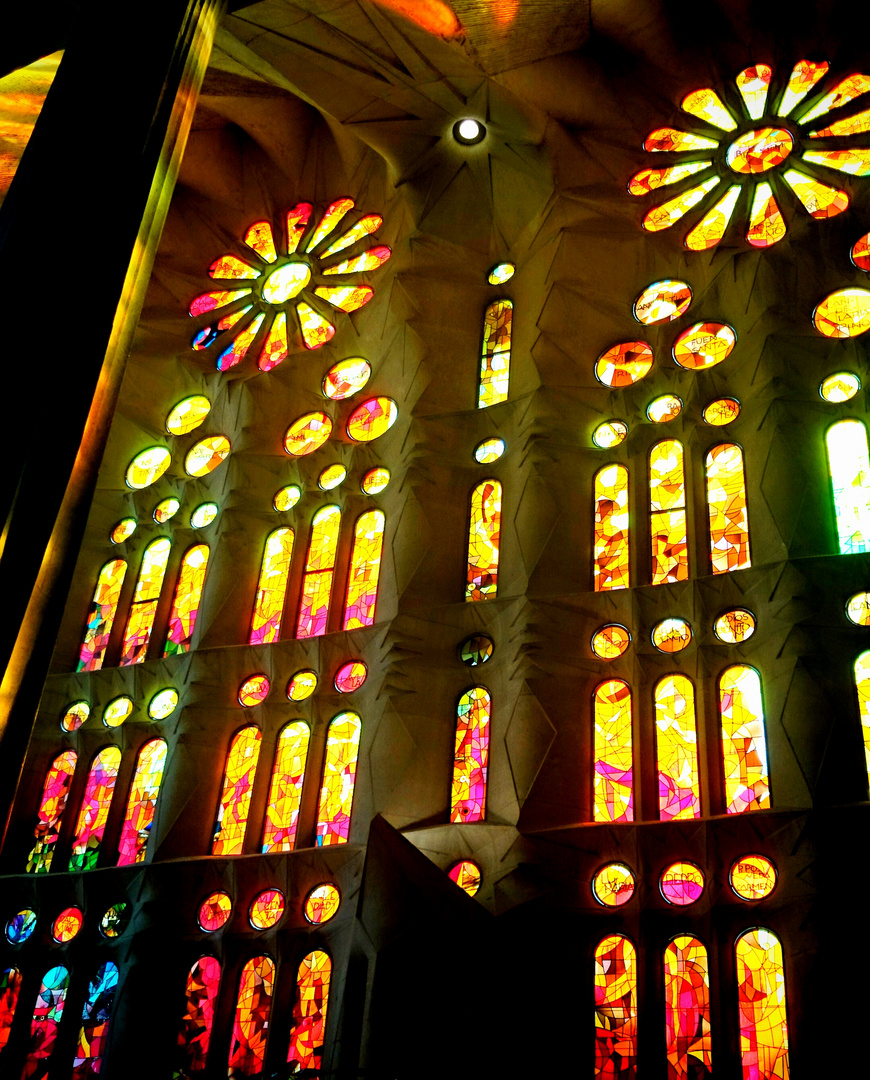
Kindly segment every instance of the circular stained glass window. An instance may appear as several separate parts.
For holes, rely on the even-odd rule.
[[[211,406],[208,399],[200,395],[194,395],[181,401],[173,407],[166,419],[166,428],[169,433],[175,435],[184,435],[201,425],[209,413]]]
[[[343,400],[350,397],[366,386],[369,380],[372,370],[369,362],[360,356],[343,360],[329,369],[323,379],[322,390],[325,397],[334,400]]]
[[[668,653],[676,653],[688,647],[692,639],[692,628],[686,620],[679,618],[669,618],[657,624],[652,633],[652,642],[660,651]]]
[[[106,938],[113,939],[119,937],[129,925],[131,913],[131,905],[127,902],[119,902],[109,907],[100,919],[100,931]]]
[[[735,861],[730,872],[730,881],[733,891],[743,900],[754,901],[763,899],[770,895],[775,887],[777,879],[777,872],[772,862],[762,855],[746,855]]]
[[[317,685],[317,676],[315,672],[311,670],[304,670],[296,673],[290,680],[287,687],[286,694],[289,700],[294,701],[299,701],[309,698],[314,692]]]
[[[319,411],[306,414],[297,419],[288,429],[284,438],[284,446],[287,453],[292,456],[306,456],[316,451],[327,441],[332,431],[332,420],[324,413]]]
[[[333,489],[340,485],[346,479],[347,473],[346,469],[342,464],[336,463],[325,468],[320,474],[318,478],[318,486],[324,491]]]
[[[631,634],[626,628],[619,624],[605,624],[593,635],[591,643],[592,652],[602,660],[613,660],[624,654],[631,642]]]
[[[110,536],[112,543],[117,544],[123,543],[133,535],[137,527],[136,519],[129,517],[123,519],[114,526]]]
[[[636,383],[646,376],[651,369],[654,359],[652,349],[647,343],[640,341],[632,341],[615,345],[606,350],[596,362],[595,371],[596,378],[604,385],[617,389]]]
[[[861,382],[858,376],[848,372],[839,372],[829,376],[821,383],[819,394],[826,402],[838,404],[851,400],[861,388]]]
[[[475,459],[478,463],[485,464],[491,463],[499,459],[503,455],[505,448],[505,442],[500,438],[490,438],[480,443],[476,448],[474,452]]]
[[[199,505],[192,513],[190,520],[191,527],[198,529],[204,528],[211,524],[215,519],[218,513],[218,507],[216,503],[208,502]]]
[[[487,276],[487,282],[492,285],[503,284],[512,278],[515,272],[515,265],[511,262],[503,262],[498,264],[490,270]]]
[[[201,440],[189,451],[185,459],[185,470],[191,477],[202,477],[208,475],[224,462],[231,452],[231,443],[224,435],[218,435]]]
[[[712,426],[725,426],[738,418],[741,406],[735,398],[721,398],[712,402],[705,407],[703,414],[704,421]]]
[[[350,693],[359,689],[367,679],[367,666],[362,660],[353,660],[341,666],[336,673],[334,680],[335,689],[341,693]]]
[[[170,497],[160,502],[155,508],[152,515],[154,520],[159,524],[163,524],[172,519],[180,508],[180,501],[174,497]]]
[[[714,623],[714,632],[721,641],[728,644],[738,644],[748,639],[755,632],[756,622],[754,615],[747,610],[738,608],[730,610],[721,615]]]
[[[309,922],[315,925],[325,923],[334,917],[340,904],[340,895],[338,889],[329,882],[318,886],[311,891],[306,898],[304,905],[304,915]]]
[[[680,367],[691,370],[703,370],[711,368],[725,360],[731,353],[736,343],[736,334],[730,326],[717,323],[699,323],[690,327],[679,336],[673,347],[673,358]]]
[[[453,881],[471,897],[475,896],[479,890],[482,878],[480,867],[471,860],[462,860],[451,867],[448,872],[449,878]]]
[[[365,401],[353,411],[348,419],[346,429],[349,437],[358,442],[371,442],[383,435],[392,427],[398,416],[398,409],[395,401],[387,397],[376,397]]]
[[[273,498],[273,506],[276,511],[281,512],[285,512],[290,510],[299,502],[302,493],[300,488],[296,485],[289,485],[276,492]]]
[[[660,890],[665,900],[669,903],[680,906],[685,906],[695,903],[702,895],[705,883],[702,871],[694,863],[681,861],[670,865],[662,874],[660,880]]]
[[[633,310],[636,319],[645,326],[675,320],[686,312],[692,301],[692,290],[688,284],[679,280],[665,279],[653,283],[640,294],[635,302]]]
[[[592,443],[600,449],[608,449],[620,444],[625,440],[628,432],[627,424],[619,420],[610,420],[597,425],[592,434]]]
[[[863,591],[853,595],[848,601],[846,607],[846,612],[850,621],[859,626],[870,626],[870,592]]]
[[[20,944],[27,940],[32,934],[35,928],[37,920],[36,913],[31,909],[23,909],[7,921],[5,933],[8,941],[13,944]]]
[[[131,714],[133,709],[133,700],[126,696],[120,696],[109,703],[103,713],[103,723],[106,727],[113,728],[121,726]]]
[[[205,932],[213,932],[222,928],[229,919],[232,907],[232,901],[227,893],[220,891],[210,894],[201,904],[198,915],[198,923]]]
[[[870,291],[859,288],[845,288],[832,293],[819,303],[813,314],[813,323],[820,333],[831,338],[846,338],[859,336],[870,329]]]
[[[361,483],[362,492],[368,495],[380,494],[389,484],[391,477],[390,470],[382,466],[377,466],[368,471],[363,477]]]
[[[488,635],[476,634],[464,639],[459,648],[459,656],[463,664],[471,667],[481,665],[490,659],[494,651],[494,642]]]
[[[260,704],[268,695],[270,688],[270,682],[267,676],[263,674],[256,674],[245,680],[239,689],[238,698],[241,705],[245,707],[251,707]]]
[[[674,395],[668,394],[654,399],[647,408],[646,413],[649,420],[656,423],[666,423],[676,418],[682,410],[683,404],[680,398]]]
[[[52,925],[52,937],[57,943],[62,944],[71,940],[77,935],[83,924],[83,914],[78,907],[70,907],[65,909],[57,916]]]
[[[125,482],[132,489],[139,490],[151,485],[159,479],[167,469],[171,460],[170,451],[164,447],[154,446],[142,451],[130,463],[125,476]]]
[[[259,930],[265,930],[275,926],[282,917],[285,907],[285,900],[281,891],[277,889],[269,889],[260,893],[254,900],[250,908],[249,917],[252,926]]]
[[[598,902],[605,906],[616,907],[624,905],[632,898],[636,885],[634,874],[629,867],[621,863],[611,863],[600,869],[594,876],[592,882],[592,889],[593,895]]]
[[[64,731],[70,732],[78,730],[86,721],[90,714],[90,705],[85,701],[79,701],[69,705],[66,710],[61,720],[61,726]]]
[[[152,697],[148,707],[148,713],[151,719],[157,721],[167,718],[175,709],[177,705],[179,697],[178,692],[173,688],[165,688]]]

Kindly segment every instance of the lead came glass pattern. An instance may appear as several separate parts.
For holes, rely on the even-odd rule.
[[[243,853],[251,798],[261,744],[261,732],[255,725],[241,729],[234,737],[228,754],[221,797],[216,818],[212,848],[212,855],[238,855]]]
[[[502,506],[502,485],[496,480],[485,480],[476,486],[471,494],[466,593],[465,601],[474,602],[497,596],[500,549]]]
[[[183,558],[168,623],[168,631],[163,656],[173,656],[189,652],[201,602],[202,593],[209,555],[209,547],[204,544],[199,544],[188,550]]]
[[[297,624],[297,639],[322,635],[326,633],[338,543],[341,512],[338,506],[328,506],[318,511],[313,517]]]
[[[119,599],[128,564],[123,560],[118,559],[105,563],[100,572],[87,622],[76,671],[98,671],[102,666],[116,615]]]
[[[688,580],[689,575],[686,500],[686,493],[682,444],[674,440],[664,440],[651,448],[649,463],[652,585]]]
[[[29,855],[26,869],[27,873],[46,873],[50,870],[63,816],[66,806],[77,757],[75,751],[67,750],[55,758],[46,775],[35,830],[36,843]]]
[[[17,1007],[22,981],[21,972],[15,967],[9,967],[0,973],[0,1054],[4,1049],[8,1042]]]
[[[735,444],[726,443],[714,447],[705,458],[706,470],[711,562],[714,575],[748,568],[751,564],[750,556],[748,512],[742,450]]]
[[[855,683],[858,697],[862,736],[865,754],[865,766],[870,780],[870,651],[864,651],[856,660],[854,666]]]
[[[485,408],[507,400],[509,388],[513,306],[511,300],[503,299],[490,304],[485,313],[478,396],[478,408]]]
[[[248,643],[252,645],[271,643],[279,639],[294,541],[294,531],[288,527],[281,527],[270,533],[266,540],[257,589]]]
[[[852,554],[870,550],[870,456],[865,425],[860,420],[848,419],[833,425],[827,432],[826,441],[840,554]]]
[[[275,973],[275,966],[270,957],[263,955],[247,961],[242,971],[232,1032],[232,1038],[228,1065],[230,1077],[250,1077],[260,1075],[264,1067]]]
[[[374,623],[384,538],[385,515],[379,510],[372,510],[361,515],[355,524],[342,629],[351,630],[369,626]]]
[[[178,1064],[178,1070],[193,1075],[202,1073],[205,1069],[213,1025],[221,974],[220,963],[212,956],[203,956],[192,965],[186,981],[184,1013],[176,1043]]]
[[[119,968],[109,960],[101,965],[89,986],[88,996],[83,1009],[81,1027],[70,1080],[82,1080],[99,1075],[108,1037],[108,1031],[119,978]]]
[[[613,464],[604,467],[596,473],[594,484],[594,591],[606,591],[629,587],[629,522],[628,499],[628,471],[624,466]]]
[[[635,1080],[637,1064],[637,964],[635,947],[629,939],[619,934],[612,934],[604,938],[596,947],[594,958],[595,1024],[595,1041],[594,1076],[603,1080]]]
[[[667,1080],[703,1080],[712,1076],[711,1049],[709,966],[707,952],[703,944],[693,937],[682,935],[674,938],[666,948],[664,958],[667,1058]]]
[[[332,965],[328,953],[316,949],[304,957],[298,970],[292,1027],[287,1062],[291,1065],[290,1076],[305,1070],[317,1070],[321,1064],[327,1014]]]
[[[139,755],[131,787],[120,838],[118,866],[144,861],[163,775],[167,752],[167,743],[162,739],[154,739],[144,745]]]
[[[96,865],[113,795],[122,753],[116,746],[109,746],[100,751],[94,759],[89,772],[76,827],[68,870],[88,870]]]
[[[770,789],[760,676],[754,669],[743,665],[737,665],[727,669],[720,678],[719,689],[722,747],[726,793],[726,813],[735,813],[768,808],[770,804]]]
[[[593,817],[596,822],[630,822],[634,820],[633,804],[632,733],[632,709],[630,688],[623,680],[612,679],[601,683],[595,691],[594,702],[594,746]]]
[[[151,543],[145,550],[124,635],[120,665],[124,666],[144,661],[152,632],[160,593],[172,543],[164,537]]]
[[[788,1080],[790,1074],[788,1050],[789,1046],[786,1006],[785,979],[781,944],[777,936],[767,929],[759,927],[745,931],[738,939],[735,946],[742,1070],[744,1080]]]
[[[691,819],[701,817],[694,685],[683,675],[670,675],[659,681],[654,693],[659,804],[659,816],[661,820]]]
[[[294,848],[309,741],[309,727],[302,721],[296,721],[285,726],[279,734],[274,767],[266,812],[262,846],[262,853],[289,851]]]
[[[451,799],[450,821],[467,823],[485,820],[486,792],[490,736],[491,696],[484,687],[473,687],[462,695],[458,704]]]
[[[328,846],[347,842],[349,837],[361,728],[361,719],[356,713],[348,711],[339,714],[331,722],[328,730],[326,752],[317,818],[315,842],[317,846]]]
[[[59,1027],[63,1013],[70,980],[69,972],[66,967],[58,965],[46,972],[39,989],[32,1017],[29,1048],[22,1075],[22,1080],[45,1077],[48,1069],[49,1059],[54,1049]]]

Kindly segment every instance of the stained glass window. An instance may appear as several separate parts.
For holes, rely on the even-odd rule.
[[[592,891],[595,898],[600,904],[609,907],[621,906],[633,898],[636,886],[635,876],[629,867],[621,863],[610,863],[599,870],[594,876],[592,882]]]
[[[298,970],[291,1034],[287,1062],[292,1066],[290,1072],[294,1074],[303,1070],[315,1070],[320,1068],[325,1033],[332,963],[328,954],[321,950],[314,950],[304,957]]]
[[[76,827],[68,870],[82,870],[91,869],[96,865],[113,795],[122,753],[116,746],[108,746],[101,750],[94,759],[89,772]]]
[[[262,853],[293,850],[295,841],[310,734],[308,725],[302,721],[295,721],[286,725],[279,734],[268,802],[266,810],[262,847]]]
[[[76,937],[83,924],[84,918],[82,911],[76,907],[67,907],[55,919],[52,925],[52,938],[59,944],[64,944]]]
[[[666,867],[660,876],[659,885],[663,898],[670,904],[678,906],[688,906],[698,901],[703,893],[705,885],[704,873],[695,864],[687,861],[679,861]]]
[[[187,978],[185,992],[185,1008],[177,1040],[179,1064],[187,1074],[202,1073],[205,1069],[214,1018],[221,973],[220,963],[212,956],[203,956],[193,964]]]
[[[62,1018],[70,979],[69,973],[66,967],[58,965],[47,971],[42,981],[36,1000],[31,1025],[29,1049],[21,1079],[28,1080],[33,1077],[45,1077],[47,1070],[47,1062],[54,1049],[59,1026]]]
[[[346,694],[355,692],[363,686],[367,678],[368,669],[366,664],[361,660],[352,660],[341,666],[336,673],[333,682],[334,687],[339,693]]]
[[[142,747],[138,759],[131,787],[120,838],[118,865],[126,865],[144,860],[166,761],[167,745],[163,739],[153,739]]]
[[[594,957],[595,1017],[595,1044],[594,1075],[605,1080],[628,1080],[636,1075],[637,1059],[637,964],[635,947],[629,939],[619,934],[613,934],[604,938],[597,946]]]
[[[624,681],[613,679],[601,683],[596,689],[594,697],[594,755],[593,816],[595,821],[614,822],[633,822],[632,713],[630,688]]]
[[[119,976],[118,967],[111,961],[102,964],[90,984],[88,996],[83,1009],[81,1027],[71,1076],[73,1080],[85,1080],[100,1073]]]
[[[776,935],[766,928],[749,929],[737,939],[735,947],[737,975],[741,1056],[744,1076],[759,1080],[788,1080],[789,1070],[785,980],[781,945]]]
[[[705,456],[712,573],[717,574],[748,568],[751,564],[750,559],[748,513],[742,449],[737,445],[726,443],[715,447]]]
[[[76,669],[78,671],[95,671],[101,669],[117,611],[120,594],[127,568],[127,563],[121,559],[108,562],[103,566],[99,574],[91,608],[88,615],[85,632]]]
[[[674,440],[664,440],[651,448],[649,461],[650,481],[650,516],[652,585],[687,580],[689,575],[685,477],[682,444]]]
[[[840,554],[851,554],[870,550],[870,456],[865,425],[860,420],[848,419],[835,424],[827,431],[826,440]]]
[[[222,792],[216,818],[212,851],[212,855],[237,855],[243,853],[252,791],[261,744],[261,732],[256,726],[252,725],[242,729],[233,737],[227,759]]]
[[[770,804],[770,791],[761,685],[761,681],[757,671],[748,666],[737,665],[727,669],[720,678],[719,684],[722,748],[726,793],[726,812],[733,813],[768,808]]]
[[[55,758],[48,770],[43,787],[35,831],[36,843],[28,858],[26,871],[30,873],[42,873],[50,870],[63,815],[66,806],[77,757],[75,751],[67,750]]]
[[[371,442],[378,438],[392,427],[398,416],[398,408],[395,401],[387,397],[377,397],[365,401],[352,412],[346,424],[346,430],[349,437],[358,442]]]
[[[467,823],[481,821],[485,819],[491,712],[491,696],[484,687],[473,687],[462,695],[458,703],[452,783],[450,821]]]
[[[270,957],[264,955],[248,960],[242,971],[233,1026],[229,1062],[229,1076],[248,1077],[259,1075],[264,1067],[275,972],[275,966]]]
[[[461,860],[449,869],[448,876],[453,881],[471,897],[475,896],[480,888],[482,877],[480,867],[471,860]]]
[[[658,682],[654,692],[659,801],[659,816],[662,821],[700,817],[700,802],[694,686],[687,677],[676,674],[667,676]]]
[[[777,872],[772,862],[763,855],[743,855],[732,865],[729,876],[732,889],[741,899],[752,902],[766,898],[776,886]]]
[[[294,543],[294,531],[288,527],[281,527],[270,533],[266,541],[256,595],[249,638],[251,645],[271,643],[277,640],[280,632],[290,566]]]
[[[870,651],[864,651],[856,660],[854,664],[854,673],[856,688],[858,696],[862,735],[865,752],[865,763],[868,775],[870,779]]]
[[[666,948],[664,956],[664,982],[668,1080],[700,1080],[712,1076],[711,1051],[709,964],[706,949],[702,943],[693,937],[681,935],[674,938]]]
[[[511,300],[503,299],[490,304],[485,313],[478,396],[478,408],[485,408],[507,400],[509,385],[513,306]]]
[[[0,1054],[8,1042],[21,988],[22,978],[20,971],[14,967],[10,967],[0,972]]]
[[[347,711],[339,714],[331,721],[328,731],[322,783],[317,814],[316,846],[327,846],[348,842],[361,730],[361,718],[354,712]]]
[[[144,661],[152,631],[159,597],[172,543],[165,537],[152,542],[145,550],[124,635],[120,665],[124,666]]]
[[[257,895],[251,905],[249,912],[249,921],[254,928],[260,930],[270,929],[280,921],[285,909],[285,900],[281,891],[276,889],[267,889]]]
[[[353,545],[351,555],[342,630],[351,630],[372,625],[375,618],[376,603],[384,537],[385,515],[381,510],[371,510],[361,515],[355,524]]]
[[[341,513],[339,506],[327,506],[318,511],[313,518],[302,588],[302,592],[297,624],[297,639],[323,635],[326,631],[338,542]]]
[[[623,465],[611,464],[596,472],[594,483],[594,591],[605,591],[629,587],[629,520],[628,497],[628,471]]]
[[[209,555],[209,547],[204,544],[198,544],[188,550],[183,558],[168,623],[168,631],[163,656],[171,656],[189,652],[199,610]]]
[[[485,480],[476,486],[471,493],[466,594],[466,601],[478,601],[496,596],[498,587],[498,573],[500,550],[500,534],[502,503],[502,485],[496,480]]]

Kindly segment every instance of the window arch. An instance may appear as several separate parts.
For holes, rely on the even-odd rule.
[[[22,978],[20,971],[15,967],[9,967],[0,974],[0,1054],[8,1043],[20,993]]]
[[[789,1073],[787,1011],[784,970],[781,944],[776,935],[767,929],[758,927],[746,931],[738,937],[735,947],[738,991],[740,1046],[744,1075],[751,1075],[759,1080],[787,1080]]]
[[[115,746],[107,746],[94,757],[88,776],[77,822],[68,870],[84,870],[93,868],[96,864],[114,792],[121,756],[121,750]]]
[[[89,990],[82,1014],[82,1022],[70,1080],[85,1080],[100,1073],[119,976],[118,967],[110,960],[101,965],[89,986]]]
[[[500,534],[502,503],[502,484],[493,479],[481,481],[473,490],[470,499],[470,519],[469,526],[466,601],[480,601],[497,595],[500,548]]]
[[[289,851],[293,849],[295,842],[309,742],[310,731],[308,725],[302,721],[288,723],[279,733],[272,779],[266,813],[262,845],[262,853]]]
[[[628,489],[629,477],[627,468],[618,464],[610,464],[597,471],[594,481],[594,591],[605,591],[627,588],[630,583],[629,550],[629,526]]]
[[[374,623],[384,538],[385,516],[381,510],[374,509],[363,514],[356,521],[350,564],[342,629],[349,630],[370,626]]]
[[[42,980],[34,1008],[31,1025],[29,1049],[22,1075],[22,1080],[38,1075],[44,1076],[47,1070],[43,1064],[52,1054],[63,1013],[70,980],[68,969],[61,964],[48,970]]]
[[[711,1050],[709,963],[706,947],[698,940],[685,934],[672,939],[664,953],[664,981],[668,1078],[702,1078],[712,1076]]]
[[[166,741],[158,738],[148,742],[141,748],[132,782],[120,838],[118,866],[144,861],[147,846],[163,775],[167,752]]]
[[[123,560],[117,559],[108,562],[102,567],[98,577],[91,608],[88,616],[76,671],[98,671],[102,665],[116,615],[120,595],[127,569],[127,563]]]
[[[325,1033],[332,965],[329,955],[321,950],[314,950],[304,957],[298,969],[290,1042],[287,1063],[293,1066],[291,1073],[320,1069],[322,1061],[322,1049]]]
[[[233,1027],[229,1061],[230,1076],[250,1077],[261,1074],[264,1064],[274,983],[275,965],[270,956],[262,955],[249,960],[244,966],[241,976]]]
[[[653,585],[687,580],[689,575],[686,498],[683,446],[677,440],[664,440],[651,447],[649,459],[651,560]]]
[[[594,1075],[606,1078],[633,1077],[637,1066],[637,966],[635,946],[626,936],[614,934],[606,937],[597,945],[594,958],[595,1018],[595,1060]]]
[[[729,668],[721,675],[719,685],[722,749],[725,779],[726,813],[736,813],[770,807],[770,791],[761,685],[760,677],[755,669],[741,664]]]
[[[152,632],[159,598],[171,548],[171,541],[164,537],[153,541],[145,550],[123,639],[120,666],[126,666],[144,661]]]
[[[300,603],[297,626],[297,639],[322,635],[326,632],[337,551],[341,514],[340,507],[332,505],[322,508],[313,517]]]
[[[251,799],[261,744],[261,733],[257,725],[250,725],[237,732],[232,740],[227,757],[222,792],[216,818],[212,850],[212,855],[235,855],[243,853]]]
[[[248,644],[256,645],[275,642],[279,637],[295,537],[293,530],[287,526],[271,531],[266,540],[257,589]]]
[[[63,817],[76,764],[77,756],[73,750],[67,750],[56,757],[47,771],[38,813],[35,831],[36,843],[28,858],[26,870],[31,873],[49,872]]]
[[[177,1055],[179,1060],[176,1071],[191,1074],[201,1073],[205,1070],[210,1042],[221,975],[221,966],[217,959],[211,956],[203,956],[193,964],[187,977],[185,991],[185,1008],[177,1041]]]
[[[183,558],[168,623],[168,630],[163,656],[171,656],[189,652],[200,606],[203,587],[209,556],[209,547],[205,544],[198,544],[188,549]]]
[[[828,428],[826,442],[840,554],[851,554],[870,550],[870,456],[865,424],[858,419],[844,419]]]
[[[701,817],[694,686],[687,677],[676,674],[667,676],[656,684],[654,694],[659,804],[659,816],[661,820],[671,820]]]
[[[491,711],[491,696],[484,687],[473,687],[462,695],[457,706],[457,717],[451,799],[450,821],[466,823],[481,821],[485,819]]]
[[[741,448],[735,444],[725,443],[712,448],[705,458],[711,563],[713,575],[747,568],[751,565],[750,554],[748,514],[743,455]]]
[[[490,304],[485,311],[478,397],[478,408],[485,408],[507,400],[509,388],[513,303],[507,299],[501,299]]]
[[[854,664],[854,673],[856,688],[858,696],[860,720],[865,754],[865,765],[870,779],[870,649],[859,655]]]
[[[327,846],[348,842],[361,730],[361,719],[355,712],[341,712],[331,721],[328,731],[322,784],[319,801],[316,830],[316,846]]]
[[[632,733],[632,708],[630,687],[623,680],[612,679],[601,683],[596,689],[594,697],[594,754],[593,817],[596,822],[630,822],[634,820],[633,804]]]

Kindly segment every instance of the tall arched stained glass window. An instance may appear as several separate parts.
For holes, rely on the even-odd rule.
[[[683,675],[668,675],[657,683],[654,693],[659,802],[659,816],[662,821],[701,817],[694,687],[691,681]]]
[[[593,1075],[611,1080],[632,1080],[636,1076],[637,1058],[637,964],[635,947],[629,939],[618,933],[604,938],[596,948],[594,958],[595,1018],[595,1061]]]
[[[855,683],[858,696],[859,708],[865,754],[865,763],[869,779],[870,777],[870,651],[865,651],[856,660],[854,666]]]
[[[705,458],[711,559],[713,575],[747,568],[751,565],[750,556],[748,514],[743,456],[741,448],[735,444],[726,443],[713,447]]]
[[[299,966],[298,972],[289,1049],[287,1060],[291,1074],[307,1070],[320,1069],[326,1022],[332,965],[329,955],[321,950],[315,950],[305,956]]]
[[[54,1049],[59,1026],[62,1018],[70,979],[69,972],[66,967],[59,965],[48,970],[43,979],[36,999],[31,1026],[29,1048],[22,1075],[22,1080],[46,1076],[48,1061]]]
[[[242,971],[234,1020],[229,1058],[229,1076],[247,1078],[259,1075],[263,1070],[264,1066],[274,982],[275,966],[270,956],[262,955],[248,961]]]
[[[131,787],[120,838],[118,865],[127,865],[144,860],[161,784],[167,753],[167,743],[162,739],[154,739],[145,744],[140,751]]]
[[[264,550],[248,642],[253,645],[277,642],[279,637],[294,543],[294,531],[287,526],[272,531],[267,538]]]
[[[632,733],[631,689],[623,680],[606,680],[597,687],[594,697],[594,754],[593,817],[596,822],[629,822],[634,820],[633,804]]]
[[[294,848],[309,742],[309,727],[304,721],[296,721],[286,725],[279,734],[265,821],[262,845],[262,853],[289,851]]]
[[[374,623],[384,536],[385,516],[381,510],[372,510],[361,515],[355,524],[342,629],[349,630],[370,626]]]
[[[128,564],[123,560],[117,559],[106,563],[100,571],[90,611],[87,619],[85,632],[76,669],[78,671],[95,671],[101,669],[116,615],[119,599]]]
[[[629,545],[628,470],[622,465],[610,464],[597,471],[594,481],[594,591],[606,591],[629,587]]]
[[[348,842],[361,730],[361,719],[355,712],[341,712],[331,721],[328,731],[323,776],[318,808],[315,842],[317,846],[327,846]]]
[[[688,580],[689,576],[686,499],[683,447],[677,440],[663,440],[651,448],[649,464],[652,585]]]
[[[485,818],[491,711],[491,696],[484,687],[473,687],[462,695],[458,703],[451,799],[450,821],[467,823],[481,821]]]
[[[738,938],[735,946],[739,1011],[740,1047],[744,1076],[759,1080],[788,1080],[789,1070],[785,980],[781,945],[777,936],[766,928],[749,929]]]
[[[313,517],[297,624],[297,639],[323,635],[326,631],[338,543],[341,512],[339,506],[327,506],[318,511]]]
[[[209,556],[209,547],[204,544],[198,544],[189,549],[183,557],[171,611],[169,616],[167,637],[163,656],[171,656],[189,652],[200,606],[203,587]]]
[[[220,962],[212,956],[203,956],[193,964],[187,977],[185,991],[185,1007],[177,1040],[177,1059],[176,1072],[180,1075],[197,1075],[205,1070],[213,1025],[221,974]]]
[[[737,665],[727,669],[720,678],[719,689],[722,747],[724,769],[727,813],[735,813],[770,807],[770,791],[761,685],[759,673],[749,666]]]
[[[15,967],[9,967],[0,973],[0,1054],[8,1042],[18,1002],[22,980],[21,972]]]
[[[664,977],[667,1071],[668,1080],[701,1080],[712,1076],[709,967],[707,951],[704,945],[693,937],[682,935],[674,938],[666,948],[664,956]]]
[[[502,512],[502,486],[497,480],[484,480],[475,487],[471,494],[470,507],[466,601],[479,601],[496,596],[498,587],[498,571],[500,551],[500,532]]]
[[[154,620],[172,543],[165,537],[152,542],[145,550],[124,635],[120,665],[125,666],[144,661],[153,628]]]
[[[82,1014],[82,1022],[70,1080],[83,1080],[100,1074],[119,975],[118,967],[109,960],[101,965],[89,986],[89,990]]]
[[[35,830],[36,843],[28,858],[26,870],[32,873],[48,872],[51,867],[52,859],[69,793],[70,786],[75,768],[77,756],[73,750],[67,750],[55,758],[46,775]]]
[[[212,851],[212,855],[237,855],[243,853],[251,798],[261,744],[261,733],[258,727],[252,725],[242,729],[233,737],[227,758],[222,792],[216,818]]]
[[[855,419],[844,419],[827,430],[826,441],[840,553],[851,554],[870,550],[870,456],[865,424]]]
[[[485,312],[478,397],[478,408],[485,408],[506,401],[508,397],[509,385],[512,327],[512,302],[506,298],[490,304]]]
[[[121,758],[121,751],[115,746],[108,746],[101,750],[94,759],[89,772],[77,822],[68,870],[85,870],[93,868],[96,864],[109,813]]]

